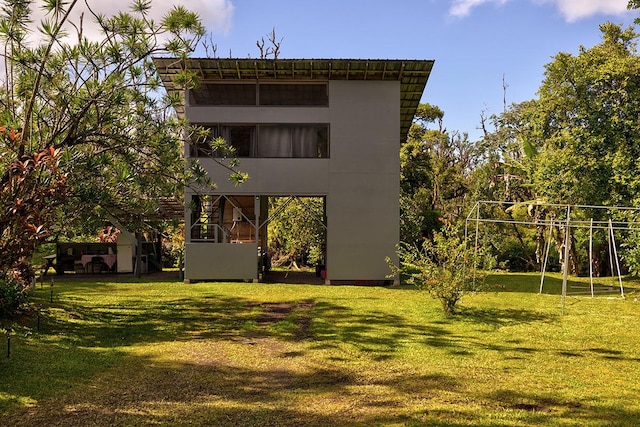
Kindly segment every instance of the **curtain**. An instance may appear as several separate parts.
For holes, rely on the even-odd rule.
[[[293,152],[293,157],[300,158],[307,158],[318,157],[317,146],[317,128],[310,126],[300,126],[292,128]]]
[[[292,147],[291,127],[285,126],[261,126],[259,134],[258,151],[258,157],[292,157],[293,154]]]

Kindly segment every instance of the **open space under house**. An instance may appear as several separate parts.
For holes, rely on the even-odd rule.
[[[268,197],[285,197],[300,201],[307,197],[322,198],[324,206],[322,215],[315,215],[327,231],[322,275],[326,283],[368,283],[388,281],[389,268],[385,257],[396,259],[396,246],[399,240],[399,146],[405,139],[433,66],[433,60],[272,59],[197,59],[153,58],[167,92],[181,90],[174,78],[184,67],[198,73],[201,85],[184,93],[184,103],[177,112],[192,123],[210,128],[213,137],[223,136],[236,150],[241,170],[250,176],[249,181],[237,187],[228,180],[228,171],[212,158],[213,153],[197,146],[186,148],[185,156],[198,159],[217,186],[216,191],[186,189],[185,280],[260,280],[267,241],[267,225],[278,212],[268,212]]]

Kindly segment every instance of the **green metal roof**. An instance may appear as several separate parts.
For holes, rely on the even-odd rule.
[[[173,79],[183,68],[197,72],[202,82],[231,81],[271,81],[284,80],[289,81],[340,80],[400,81],[401,90],[401,103],[400,114],[401,124],[400,141],[404,142],[434,64],[434,60],[339,59],[231,59],[209,58],[189,58],[183,61],[175,58],[153,58],[154,62],[165,87],[169,92],[182,90]],[[178,106],[178,114],[184,113],[183,106]]]

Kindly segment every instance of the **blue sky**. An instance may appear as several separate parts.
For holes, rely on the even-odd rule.
[[[234,0],[221,2],[226,8],[227,16],[212,33],[220,56],[256,57],[260,54],[254,42],[275,28],[278,36],[282,40],[280,58],[324,58],[435,59],[435,64],[422,101],[437,105],[445,112],[444,125],[450,131],[467,132],[473,140],[481,137],[479,127],[481,111],[488,115],[501,112],[503,107],[503,77],[508,87],[506,93],[507,104],[533,99],[543,78],[544,66],[559,52],[577,53],[579,46],[589,47],[600,42],[599,24],[609,21],[630,26],[639,13],[626,11],[626,0],[398,0],[394,1],[356,0],[297,1],[291,0]]]
[[[474,141],[481,136],[479,125],[482,111],[487,116],[500,113],[503,108],[503,78],[507,85],[506,98],[508,104],[533,99],[543,78],[544,66],[559,52],[577,53],[580,46],[590,47],[601,41],[599,25],[608,21],[628,26],[640,15],[637,11],[626,11],[627,0],[318,0],[153,0],[152,16],[159,19],[173,4],[182,4],[199,13],[215,44],[221,57],[259,57],[256,41],[274,29],[282,40],[280,58],[428,59],[436,61],[422,100],[438,106],[445,112],[444,125],[450,131],[467,132]],[[88,0],[94,10],[108,14],[127,9],[131,0]],[[76,14],[84,7],[80,1]]]

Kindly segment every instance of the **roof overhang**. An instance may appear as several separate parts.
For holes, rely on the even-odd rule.
[[[209,58],[190,58],[183,60],[172,58],[153,58],[154,63],[166,89],[169,92],[181,91],[182,87],[176,81],[176,77],[181,71],[186,69],[196,73],[202,82],[230,81],[253,81],[296,80],[307,81],[320,80],[324,81],[339,80],[400,81],[400,116],[401,128],[400,141],[404,143],[433,66],[434,60],[326,59],[231,59]],[[176,109],[179,115],[184,114],[184,105],[177,105]]]

